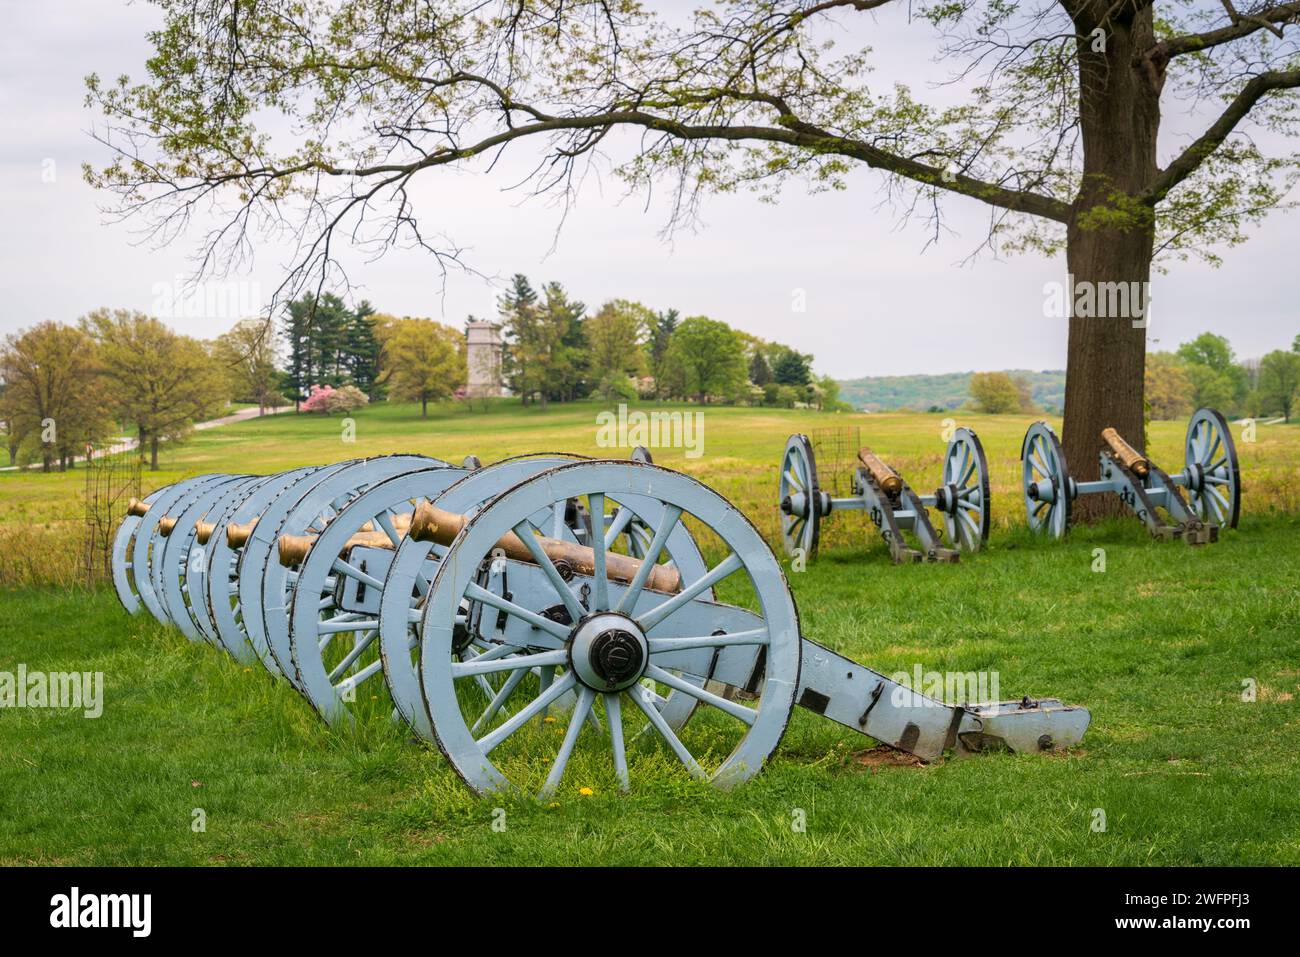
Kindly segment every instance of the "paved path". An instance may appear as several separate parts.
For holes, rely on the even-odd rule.
[[[259,417],[259,410],[255,405],[223,417],[198,423],[192,427],[196,430],[204,430],[240,422]],[[111,445],[94,451],[95,458],[132,451],[138,447],[138,439],[134,437],[119,437]],[[268,415],[294,411],[292,405],[266,411]],[[0,467],[0,472],[15,471],[22,467],[16,466]],[[88,456],[77,456],[73,462],[84,462]],[[39,468],[41,463],[35,463],[24,468]]]

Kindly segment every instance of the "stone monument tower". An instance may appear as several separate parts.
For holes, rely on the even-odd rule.
[[[500,397],[506,394],[503,386],[501,362],[502,339],[499,326],[487,321],[474,320],[466,325],[468,378],[467,385],[468,398]]]

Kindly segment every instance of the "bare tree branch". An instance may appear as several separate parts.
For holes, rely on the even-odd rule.
[[[1219,117],[1204,133],[1158,174],[1150,188],[1141,199],[1149,205],[1156,205],[1175,187],[1190,176],[1222,144],[1262,97],[1274,91],[1300,88],[1300,70],[1290,71],[1272,71],[1254,76],[1243,88]]]
[[[1224,27],[1200,33],[1189,34],[1163,39],[1145,53],[1143,57],[1154,62],[1162,68],[1172,57],[1207,50],[1267,29],[1280,38],[1286,25],[1300,23],[1300,2],[1283,3],[1246,15],[1240,14],[1225,0],[1232,22]]]

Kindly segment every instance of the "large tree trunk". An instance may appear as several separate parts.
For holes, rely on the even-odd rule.
[[[1070,309],[1063,444],[1070,473],[1080,481],[1097,479],[1102,430],[1113,426],[1134,448],[1144,448],[1144,369],[1146,326],[1144,314],[1154,244],[1151,223],[1131,214],[1109,218],[1105,227],[1087,222],[1087,213],[1099,206],[1112,207],[1111,196],[1141,194],[1157,173],[1156,143],[1159,124],[1159,81],[1135,64],[1135,52],[1153,43],[1151,8],[1121,12],[1107,23],[1105,52],[1094,52],[1093,17],[1117,8],[1104,1],[1092,0],[1079,18],[1080,109],[1085,178],[1074,204],[1074,218],[1068,228],[1067,267],[1076,288],[1067,290],[1067,301],[1074,303],[1075,291],[1090,288],[1098,311],[1109,297],[1097,294],[1110,287],[1102,284],[1123,283],[1128,291],[1141,290],[1138,309],[1130,298],[1127,314],[1084,317]],[[1116,496],[1089,496],[1075,501],[1074,518],[1087,521],[1122,509]]]
[[[159,439],[157,435],[150,435],[150,467],[151,471],[158,471],[158,459]]]

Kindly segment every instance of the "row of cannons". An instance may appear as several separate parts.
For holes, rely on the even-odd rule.
[[[1194,546],[1216,541],[1221,527],[1236,528],[1240,510],[1241,481],[1235,444],[1225,418],[1215,409],[1203,408],[1192,414],[1186,434],[1184,469],[1171,475],[1136,450],[1113,427],[1103,430],[1097,481],[1079,481],[1071,476],[1060,441],[1048,423],[1038,421],[1029,427],[1021,446],[1022,490],[1030,529],[1060,539],[1069,527],[1072,505],[1080,496],[1114,494],[1157,540],[1181,539]],[[917,494],[901,475],[868,448],[859,449],[849,496],[834,497],[822,488],[811,440],[801,433],[789,437],[780,465],[778,494],[782,539],[787,555],[815,556],[822,522],[835,512],[863,511],[878,529],[896,563],[916,561],[957,562],[960,553],[978,551],[987,541],[990,532],[991,496],[988,465],[982,445],[973,430],[958,427],[947,445],[938,486],[930,495]],[[941,518],[942,535],[931,521],[930,510]],[[917,547],[911,546],[905,532],[915,537]]]
[[[294,688],[330,726],[360,720],[398,720],[440,751],[463,780],[478,793],[514,790],[546,797],[578,784],[627,789],[635,777],[662,773],[664,762],[679,762],[695,777],[726,786],[751,778],[777,748],[796,705],[923,760],[994,749],[1033,752],[1074,746],[1091,720],[1088,710],[1050,698],[947,705],[806,638],[781,565],[756,527],[724,497],[687,475],[653,465],[645,454],[614,461],[544,453],[483,465],[471,457],[458,466],[419,455],[389,455],[263,476],[214,474],[190,478],[133,501],[113,543],[115,590],[128,612],[142,611],[250,667],[260,667]]]

